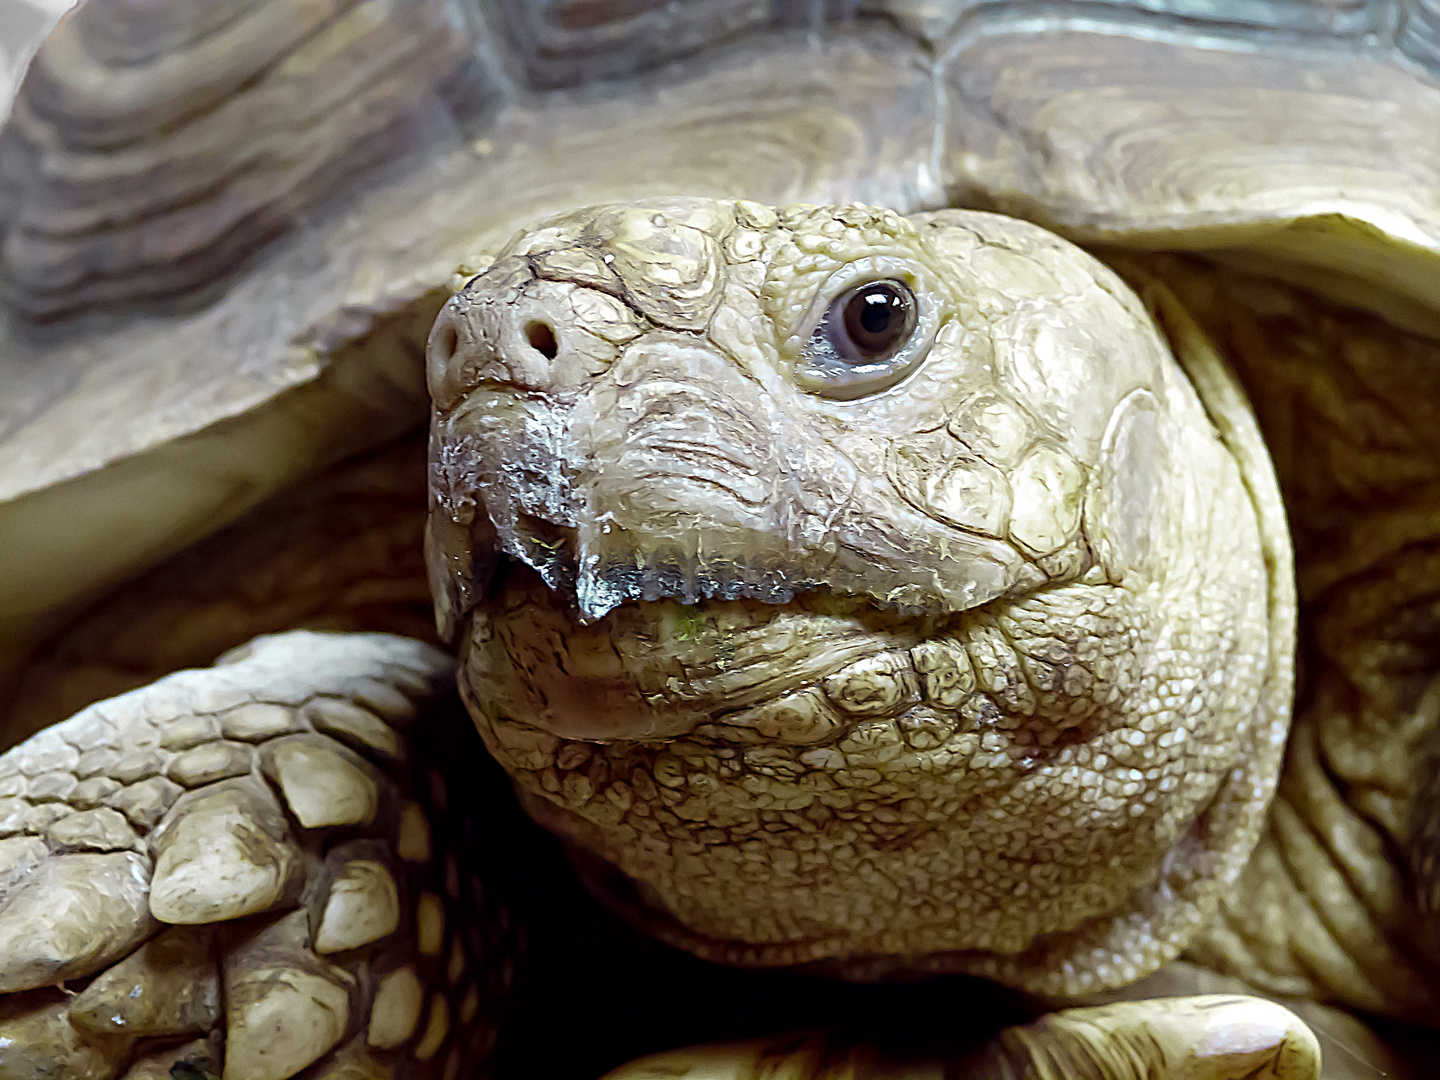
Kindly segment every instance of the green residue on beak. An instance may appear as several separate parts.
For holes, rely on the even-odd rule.
[[[681,605],[674,617],[674,636],[676,641],[691,641],[698,640],[704,630],[706,621],[697,610],[694,605]]]
[[[732,635],[719,627],[713,617],[702,612],[697,605],[677,605],[672,617],[671,632],[675,642],[704,643],[713,649],[714,658],[722,668],[734,660],[735,647]]]

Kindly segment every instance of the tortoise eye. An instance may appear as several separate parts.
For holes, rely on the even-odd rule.
[[[881,281],[858,286],[841,295],[831,304],[825,319],[827,332],[837,357],[851,364],[873,364],[884,360],[902,347],[913,331],[916,321],[916,305],[913,293],[899,281]]]
[[[924,357],[926,341],[920,339],[933,334],[933,318],[925,319],[912,289],[901,280],[888,279],[853,285],[830,301],[799,357],[795,372],[801,386],[814,393],[841,400],[852,400],[879,392],[899,382]],[[916,335],[923,322],[928,334]]]

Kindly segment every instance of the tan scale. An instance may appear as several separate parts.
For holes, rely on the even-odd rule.
[[[211,926],[169,928],[145,943],[142,947],[95,978],[69,1005],[70,1022],[96,1034],[154,1037],[181,1035],[212,1029],[220,1019],[221,993],[219,974],[213,962],[214,936]]]
[[[392,1048],[405,1042],[414,1032],[419,1021],[423,1002],[423,987],[413,970],[407,967],[385,974],[380,980],[372,1004],[371,1017],[366,1036],[368,1044],[380,1048]]]
[[[388,869],[380,862],[359,859],[345,862],[332,881],[314,943],[316,951],[323,954],[358,948],[393,934],[398,928],[400,920],[398,888]]]

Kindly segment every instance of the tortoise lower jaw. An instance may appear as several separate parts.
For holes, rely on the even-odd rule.
[[[695,931],[676,918],[645,883],[629,877],[613,863],[595,854],[585,843],[589,825],[581,816],[522,790],[518,791],[521,804],[536,822],[561,839],[565,854],[587,892],[609,911],[649,937],[713,963],[756,969],[801,969],[820,976],[870,981],[922,977],[930,972],[915,971],[912,957],[846,957],[844,941],[835,938],[799,939],[777,942],[754,942],[714,937]]]
[[[540,729],[558,737],[602,742],[668,740],[707,724],[743,743],[756,715],[774,702],[807,692],[815,698],[814,732],[790,731],[793,740],[804,743],[832,737],[848,723],[843,711],[815,689],[847,666],[878,653],[895,652],[897,656],[922,639],[927,622],[880,610],[862,599],[837,597],[823,591],[803,593],[784,603],[703,598],[691,603],[673,596],[624,601],[599,618],[587,618],[529,567],[503,561],[486,599],[473,609],[462,643],[462,672],[471,694],[492,720]]]
[[[515,720],[565,738],[607,741],[634,738],[664,738],[679,735],[694,726],[694,716],[659,713],[644,696],[631,673],[627,672],[613,644],[614,612],[588,618],[566,597],[527,565],[501,560],[488,598],[471,613],[462,652],[469,685],[506,720]]]

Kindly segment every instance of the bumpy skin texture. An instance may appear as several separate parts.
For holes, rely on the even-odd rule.
[[[596,885],[648,928],[707,957],[755,965],[826,962],[856,976],[892,970],[969,970],[1063,998],[1133,981],[1176,955],[1244,863],[1259,833],[1288,722],[1293,612],[1273,479],[1244,410],[1219,425],[1197,396],[1134,295],[1106,267],[1042,230],[1004,218],[956,211],[905,219],[885,210],[678,201],[577,211],[521,236],[446,306],[431,337],[432,469],[431,566],[443,625],[461,627],[461,687],[484,737],[541,821],[618,870],[635,888]],[[859,281],[903,280],[918,298],[916,333],[872,394],[837,401],[817,374],[814,333],[831,300]],[[521,564],[481,599],[495,548]]]
[[[513,937],[503,914],[464,868],[488,842],[467,816],[468,743],[446,744],[442,718],[424,714],[431,695],[448,687],[446,658],[421,644],[385,636],[295,633],[257,640],[209,670],[185,672],[93,707],[0,757],[8,801],[0,869],[0,1077],[64,1076],[93,1080],[195,1080],[199,1077],[346,1080],[481,1076],[494,1033],[493,1009],[508,988]],[[1291,1012],[1249,997],[1174,997],[1063,1011],[1003,1032],[970,1055],[877,1050],[839,1035],[790,1035],[664,1053],[621,1068],[613,1076],[703,1080],[854,1079],[974,1080],[1043,1075],[1051,1068],[1116,1080],[1162,1075],[1207,1080],[1264,1075],[1276,1080],[1315,1080],[1316,1040]],[[528,1047],[536,1064],[548,1060],[545,1046]],[[443,769],[457,764],[448,799]]]
[[[1316,998],[1432,1024],[1440,1017],[1440,951],[1436,930],[1436,752],[1440,747],[1440,644],[1435,597],[1440,585],[1440,406],[1440,346],[1371,316],[1325,303],[1303,290],[1192,260],[1169,257],[1126,257],[1110,254],[1131,280],[1164,280],[1232,362],[1255,407],[1282,483],[1296,546],[1304,672],[1283,774],[1262,841],[1238,885],[1224,897],[1217,918],[1190,947],[1195,959],[1274,994]]]
[[[255,640],[209,669],[181,672],[131,693],[99,703],[0,756],[0,1075],[7,1077],[223,1076],[225,1080],[280,1080],[304,1071],[308,1079],[457,1076],[462,1063],[480,1063],[494,1042],[494,1009],[509,986],[514,940],[505,917],[456,858],[479,843],[462,796],[448,801],[443,776],[416,759],[454,755],[438,738],[435,718],[417,719],[451,686],[449,657],[422,643],[386,635],[294,633]]]

